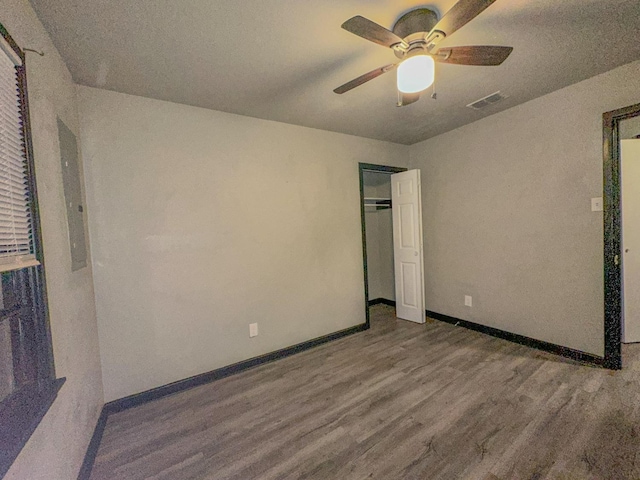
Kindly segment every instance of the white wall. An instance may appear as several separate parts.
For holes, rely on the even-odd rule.
[[[619,126],[620,130],[619,133],[620,139],[627,139],[638,138],[638,135],[640,135],[640,116],[630,118],[621,121]]]
[[[633,138],[620,140],[620,181],[621,197],[622,255],[622,289],[623,294],[622,311],[623,320],[622,329],[622,341],[626,343],[635,343],[640,342],[640,283],[640,222],[640,139]]]
[[[85,156],[90,225],[105,395],[107,402],[365,322],[358,169],[358,161],[398,165],[408,158],[408,147],[89,88],[79,87],[82,147]],[[260,336],[249,339],[248,324],[259,322]]]
[[[422,169],[422,181],[425,258],[426,304],[429,310],[599,355],[603,355],[603,213],[590,212],[590,198],[602,196],[602,113],[640,102],[640,62],[635,62],[431,139],[411,147],[411,167]],[[464,294],[473,295],[473,308],[464,307]]]
[[[91,266],[72,273],[61,171],[60,151],[58,143],[57,120],[58,115],[72,131],[77,134],[78,126],[74,86],[69,73],[27,0],[3,0],[0,12],[0,21],[20,46],[45,51],[44,58],[27,52],[27,70],[34,155],[42,228],[50,318],[54,351],[56,375],[67,379],[56,400],[7,474],[5,480],[68,480],[76,477],[103,403],[102,387]]]

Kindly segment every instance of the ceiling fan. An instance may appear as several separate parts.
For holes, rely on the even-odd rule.
[[[514,48],[503,46],[467,46],[436,48],[439,43],[472,20],[492,4],[496,0],[459,0],[439,21],[436,12],[428,8],[418,8],[410,11],[399,18],[390,31],[376,23],[361,16],[355,16],[342,24],[342,28],[367,40],[392,49],[401,62],[386,65],[358,77],[333,90],[336,94],[342,94],[375,78],[396,68],[399,97],[398,106],[404,106],[416,102],[424,90],[433,84],[435,67],[434,62],[463,65],[490,66],[501,65]]]

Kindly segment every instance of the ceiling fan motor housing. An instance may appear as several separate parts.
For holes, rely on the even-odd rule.
[[[425,35],[434,28],[438,21],[438,16],[436,12],[428,8],[417,8],[406,13],[399,18],[394,25],[392,30],[394,34],[403,39],[408,43],[410,43],[415,40],[424,40]]]

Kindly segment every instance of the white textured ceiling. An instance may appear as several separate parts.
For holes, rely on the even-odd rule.
[[[344,95],[333,94],[332,89],[361,74],[397,60],[391,51],[340,29],[341,23],[358,13],[390,29],[400,14],[418,6],[430,6],[444,14],[456,0],[437,0],[428,5],[405,0],[243,0],[30,0],[72,73],[77,83],[116,91],[261,118],[405,144],[415,143],[640,58],[640,0],[498,0],[478,17],[443,42],[441,46],[485,44],[514,46],[514,51],[502,66],[489,68],[438,64],[436,74],[437,101],[426,96],[414,105],[396,108],[395,73],[388,73]],[[473,111],[464,105],[498,90],[509,96],[507,100],[481,111]]]

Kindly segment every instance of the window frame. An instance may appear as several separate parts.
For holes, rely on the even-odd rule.
[[[0,478],[4,476],[55,400],[60,389],[65,382],[65,378],[56,379],[46,289],[40,218],[39,211],[29,113],[25,55],[0,22],[0,34],[22,61],[22,65],[16,67],[22,120],[22,129],[26,162],[27,184],[30,195],[29,207],[31,215],[34,253],[40,265],[22,269],[30,289],[31,309],[36,336],[35,362],[37,366],[37,378],[34,383],[21,387],[0,402],[0,443],[3,447],[0,451]]]

